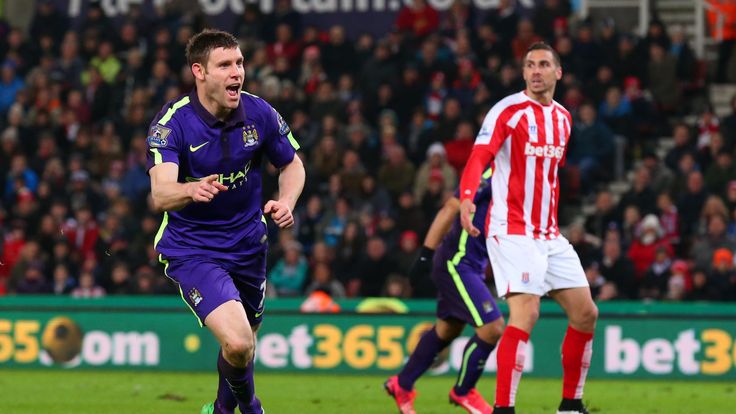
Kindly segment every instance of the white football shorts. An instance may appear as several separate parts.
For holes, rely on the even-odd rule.
[[[489,237],[486,241],[487,248],[492,266],[498,297],[503,297],[510,293],[527,293],[542,296],[553,290],[589,286],[585,273],[578,256],[574,249],[567,239],[561,235],[554,239],[536,239],[523,235],[499,235]]]

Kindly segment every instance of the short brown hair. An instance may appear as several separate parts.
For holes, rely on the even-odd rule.
[[[536,42],[531,45],[527,50],[524,56],[524,63],[527,55],[531,52],[535,50],[545,50],[551,52],[558,67],[561,67],[561,62],[559,54],[548,44],[540,41],[541,42]]]
[[[188,64],[190,67],[195,63],[206,65],[210,52],[215,49],[220,48],[229,49],[238,48],[239,44],[236,38],[231,34],[220,30],[212,29],[205,29],[191,38],[188,43],[186,49],[186,56]]]

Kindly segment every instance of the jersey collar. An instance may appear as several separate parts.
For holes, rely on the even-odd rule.
[[[191,104],[195,112],[201,120],[202,119],[210,128],[232,127],[240,124],[244,124],[246,120],[246,115],[242,97],[238,106],[231,114],[229,118],[225,121],[221,121],[204,108],[200,101],[199,101],[196,88],[193,88],[189,95]]]

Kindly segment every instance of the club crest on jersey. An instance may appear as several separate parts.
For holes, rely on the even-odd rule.
[[[535,141],[537,141],[538,137],[537,125],[529,125],[528,130],[528,132],[530,140]]]
[[[203,298],[201,294],[196,288],[192,288],[189,292],[189,297],[191,301],[195,307],[203,300]]]
[[[529,272],[522,272],[521,279],[522,283],[527,284],[529,283]]]
[[[172,130],[169,128],[157,124],[152,126],[149,132],[147,139],[148,146],[152,148],[166,147],[168,142],[167,139]]]
[[[244,147],[248,147],[256,145],[258,142],[259,136],[257,131],[255,125],[246,125],[243,129],[243,141]]]

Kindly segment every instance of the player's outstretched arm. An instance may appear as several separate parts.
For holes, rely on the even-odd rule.
[[[171,162],[166,162],[153,166],[149,172],[151,179],[151,192],[153,200],[154,208],[159,211],[168,211],[180,209],[192,202],[209,202],[221,191],[226,191],[227,187],[217,181],[219,177],[216,173],[203,178],[199,181],[186,183],[181,183],[177,182],[178,172],[178,165]]]
[[[299,156],[295,154],[291,162],[281,169],[279,177],[279,195],[278,200],[269,200],[264,207],[264,214],[270,214],[272,220],[281,228],[288,228],[294,224],[294,220],[292,212],[304,186],[305,178],[305,172],[303,164]]]

